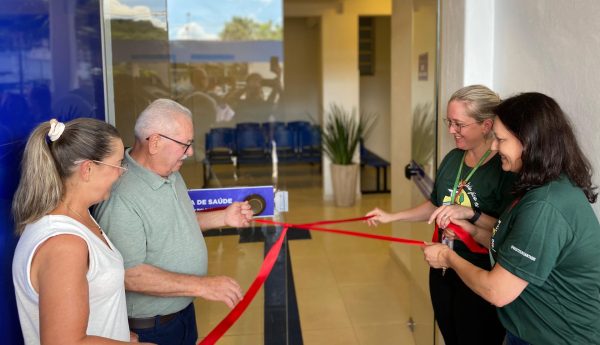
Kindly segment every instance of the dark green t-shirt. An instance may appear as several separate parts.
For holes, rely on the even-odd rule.
[[[532,344],[598,344],[600,340],[600,224],[583,192],[572,184],[568,178],[562,177],[558,180],[527,192],[514,206],[503,213],[494,229],[490,248],[493,259],[505,269],[529,283],[525,289],[513,302],[498,310],[502,324],[512,333]]]
[[[497,218],[512,199],[510,192],[515,178],[514,174],[502,171],[500,158],[497,154],[484,164],[479,167],[471,177],[464,189],[457,197],[460,205],[475,208],[479,208],[481,212],[491,216]],[[459,149],[454,149],[445,156],[440,165],[437,173],[433,190],[430,197],[431,202],[438,207],[450,203],[451,195],[457,174],[463,159],[464,151]],[[473,253],[459,240],[455,240],[453,248],[460,256],[482,268],[490,269],[489,255]],[[461,180],[467,177],[473,168],[464,165],[461,172]]]

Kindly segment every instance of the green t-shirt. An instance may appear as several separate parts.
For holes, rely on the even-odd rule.
[[[510,192],[515,178],[514,174],[502,171],[500,158],[498,153],[479,167],[471,177],[465,187],[457,197],[460,205],[473,208],[479,208],[481,212],[496,218],[500,215],[502,211],[512,200]],[[431,202],[438,207],[449,204],[456,177],[463,159],[464,151],[459,149],[454,149],[445,156],[440,165],[437,173],[433,190],[430,197]],[[458,238],[454,243],[453,248],[460,256],[482,268],[490,269],[489,255],[485,254],[477,254],[470,251]],[[461,172],[461,180],[467,177],[473,168],[464,165]]]
[[[182,177],[179,173],[173,173],[166,179],[143,167],[130,157],[129,150],[124,155],[128,170],[114,185],[109,199],[94,208],[94,215],[113,243],[123,255],[125,269],[144,263],[172,272],[202,276],[207,274],[207,248],[193,209],[193,205]],[[126,299],[128,316],[138,318],[169,314],[183,309],[193,301],[193,297],[159,297],[126,291]]]
[[[528,192],[513,206],[503,213],[494,229],[490,248],[493,259],[505,269],[529,283],[525,289],[513,302],[498,310],[500,319],[505,328],[522,339],[533,344],[596,344],[600,342],[600,224],[583,192],[564,177]]]

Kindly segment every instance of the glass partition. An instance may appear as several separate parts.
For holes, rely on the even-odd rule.
[[[282,122],[280,102],[283,86],[283,17],[281,1],[239,0],[235,1],[203,2],[188,0],[153,1],[149,0],[120,0],[107,2],[104,6],[107,47],[110,51],[107,58],[112,68],[112,77],[109,83],[109,97],[114,97],[114,120],[129,146],[134,143],[133,126],[137,115],[152,101],[158,98],[170,98],[188,107],[193,113],[195,136],[195,159],[187,161],[182,171],[191,188],[210,184],[223,185],[237,184],[237,164],[254,163],[270,165],[272,159],[269,132],[272,123]],[[223,160],[206,159],[206,154],[224,150]],[[235,129],[232,136],[225,135],[227,142],[220,142],[222,134],[227,128]],[[249,123],[256,126],[245,127],[241,140],[239,125]],[[271,177],[271,170],[263,170],[255,174]]]
[[[412,101],[413,106],[412,123],[412,157],[411,166],[415,174],[412,178],[414,185],[411,194],[411,202],[413,206],[419,205],[429,198],[431,192],[436,171],[438,82],[438,46],[439,42],[438,27],[439,19],[438,0],[415,0],[413,16],[413,52]],[[422,259],[422,250],[412,250],[410,257],[410,269],[412,273],[410,296],[411,319],[409,323],[414,331],[415,344],[422,345],[436,344],[435,322],[429,295],[429,270]],[[432,229],[430,225],[424,222],[417,222],[412,225],[412,238],[429,240]]]
[[[20,173],[20,163],[25,144],[32,129],[40,123],[53,118],[65,121],[80,117],[92,117],[104,120],[105,108],[101,38],[100,4],[98,0],[1,0],[0,5],[0,279],[0,314],[3,320],[0,324],[0,332],[3,344],[21,344],[22,340],[13,288],[11,270],[12,257],[17,240],[10,211],[13,196],[18,184]]]

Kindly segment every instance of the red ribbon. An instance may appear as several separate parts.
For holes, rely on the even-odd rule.
[[[259,290],[270,273],[278,256],[284,239],[287,232],[288,228],[284,227],[279,237],[267,254],[261,266],[259,273],[242,299],[230,312],[203,340],[199,342],[199,345],[215,344],[223,335],[239,318],[247,308],[252,301]]]
[[[279,222],[263,219],[255,219],[254,221],[258,223],[277,225],[315,231],[327,232],[374,239],[384,240],[392,242],[404,243],[405,244],[422,246],[427,244],[423,241],[393,237],[389,236],[379,235],[343,230],[316,227],[313,225],[320,225],[340,223],[344,222],[361,221],[367,220],[372,217],[362,217],[358,218],[348,219],[336,221],[327,221],[304,224],[292,224]]]
[[[488,254],[488,249],[482,246],[474,240],[472,236],[466,231],[461,227],[453,223],[449,223],[446,228],[453,231],[456,235],[465,245],[471,252],[475,253],[484,254]],[[432,242],[439,242],[439,228],[436,223],[434,232],[432,238]]]
[[[242,299],[230,312],[198,345],[211,345],[216,343],[225,333],[239,318],[244,312],[252,301],[262,286],[272,270],[280,251],[287,232],[288,228],[297,228],[301,229],[334,233],[367,238],[383,240],[413,245],[423,246],[427,242],[415,240],[343,230],[318,227],[315,225],[324,225],[367,220],[373,216],[363,217],[338,220],[324,221],[302,224],[295,224],[280,222],[264,219],[253,219],[254,222],[263,224],[278,225],[284,227],[279,237],[267,254],[260,268],[259,273]],[[449,224],[448,228],[454,231],[459,239],[461,239],[470,250],[477,253],[487,253],[487,249],[476,243],[470,235],[463,229],[454,224]],[[436,226],[432,242],[437,242],[438,227]]]

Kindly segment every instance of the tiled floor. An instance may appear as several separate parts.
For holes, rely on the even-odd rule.
[[[288,241],[304,345],[413,344],[412,335],[406,325],[408,318],[408,282],[390,255],[389,243],[382,241],[318,232],[312,232],[312,239]],[[323,202],[319,182],[296,183],[289,178],[288,185],[290,211],[283,216],[287,222],[303,223],[317,220],[347,218],[361,216],[374,207],[389,208],[390,194],[376,194],[364,195],[353,208],[335,208],[331,202]],[[228,275],[238,280],[243,288],[247,288],[254,278],[262,261],[264,246],[262,242],[238,244],[239,236],[207,237],[209,252],[209,275]],[[264,298],[261,290],[246,312],[217,344],[262,344],[264,340],[263,330]],[[200,333],[206,335],[229,311],[224,304],[198,299],[196,305]],[[348,223],[333,227],[356,231],[368,231],[383,235],[390,235],[391,230],[388,225],[369,229],[365,223]]]

